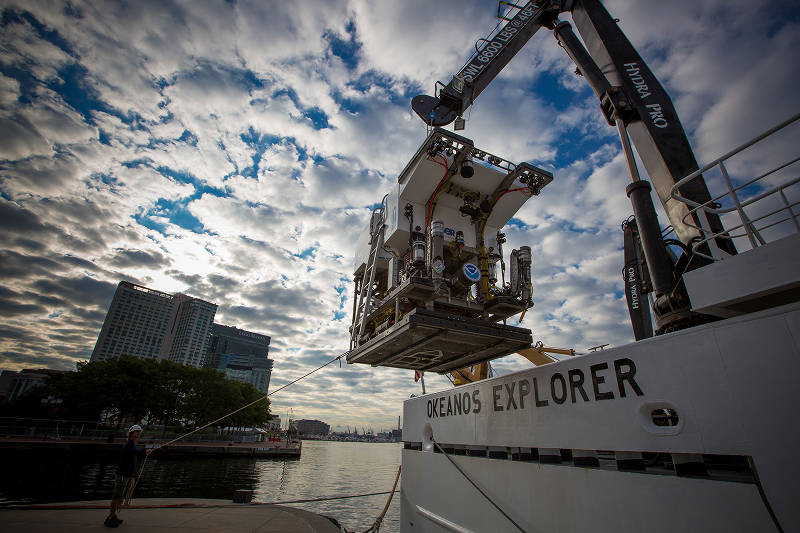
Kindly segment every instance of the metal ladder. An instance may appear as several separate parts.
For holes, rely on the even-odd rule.
[[[375,222],[370,229],[370,250],[358,299],[358,303],[351,334],[351,350],[359,345],[367,322],[367,317],[373,308],[372,291],[380,250],[383,249],[386,224],[385,223],[385,210],[386,196],[380,206],[374,209],[370,220]],[[378,216],[376,221],[376,212]]]

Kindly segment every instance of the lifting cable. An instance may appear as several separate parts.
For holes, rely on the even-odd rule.
[[[495,502],[477,485],[475,481],[471,479],[469,475],[451,458],[439,444],[438,442],[431,437],[431,440],[434,445],[462,475],[468,481],[475,487],[478,492],[482,495],[510,522],[522,533],[526,533],[524,529],[515,521]]]
[[[349,352],[345,352],[298,378],[261,397],[202,426],[184,434],[154,449],[154,451],[164,448],[192,434],[202,430],[228,417],[252,406],[266,399],[276,393],[292,385],[318,371],[334,362],[339,360],[345,356]],[[123,502],[123,507],[129,507],[133,493],[140,480],[149,457],[149,453],[145,458],[134,482],[130,485]]]

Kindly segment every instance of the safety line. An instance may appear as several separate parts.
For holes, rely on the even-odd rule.
[[[259,398],[233,411],[226,414],[221,417],[176,438],[154,449],[152,453],[157,450],[164,448],[192,434],[202,430],[226,418],[258,403],[278,392],[286,388],[338,360],[345,356],[349,352],[345,352],[298,378]],[[123,507],[129,507],[133,493],[141,478],[148,460],[150,454],[147,454],[140,468],[135,481],[131,486],[123,501]]]
[[[128,509],[155,509],[194,508],[240,508],[249,506],[270,505],[280,505],[326,501],[357,498],[391,494],[398,491],[393,486],[393,490],[387,491],[341,496],[335,496],[307,499],[285,500],[266,502],[250,502],[246,504],[210,504],[188,503],[165,504],[159,505],[137,504],[129,506]],[[13,506],[0,507],[0,513],[3,510],[74,510],[105,509],[109,508],[107,504],[63,505],[33,504],[35,505]]]
[[[288,387],[323,368],[340,359],[348,353],[345,352],[302,376],[257,399],[233,411],[228,413],[217,419],[176,438],[160,446],[155,450],[166,447],[192,434],[208,427],[259,402]]]
[[[433,438],[431,440],[436,447],[475,488],[506,518],[522,533],[526,533],[524,529],[518,524],[485,493],[470,477],[442,448]]]

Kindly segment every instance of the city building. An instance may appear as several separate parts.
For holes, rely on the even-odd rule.
[[[215,368],[225,373],[228,378],[243,382],[250,383],[263,393],[267,393],[274,361],[267,357],[269,350],[270,337],[262,334],[239,329],[235,327],[213,324],[211,331],[208,351],[206,355],[206,366]]]
[[[11,401],[21,396],[32,388],[44,385],[49,376],[66,373],[67,371],[41,368],[39,369],[24,369],[18,372],[7,370],[0,371],[0,400]]]
[[[176,305],[174,325],[169,337],[169,351],[166,357],[170,360],[179,363],[202,368],[204,364],[204,359],[209,346],[209,338],[213,321],[217,308],[216,304],[210,303],[200,299],[187,296],[183,294],[175,294]]]
[[[280,415],[272,414],[270,416],[268,424],[266,429],[270,432],[277,433],[281,431],[281,420]]]
[[[208,347],[208,338],[217,305],[181,294],[172,295],[128,282],[123,281],[119,283],[91,357],[92,362],[105,360],[123,355],[154,359],[168,359],[181,363],[199,367],[203,365],[203,359]]]
[[[8,398],[14,379],[17,375],[16,371],[0,369],[0,401],[8,400]]]
[[[250,355],[228,354],[219,354],[217,369],[225,373],[227,378],[241,382],[251,384],[262,393],[267,393],[273,365],[274,361],[265,357],[261,357]]]
[[[308,420],[304,419],[295,421],[294,425],[297,429],[300,435],[319,435],[324,436],[329,434],[330,430],[330,426],[322,421],[316,420]]]
[[[212,325],[208,353],[206,357],[206,367],[219,368],[219,355],[224,354],[250,355],[267,358],[269,351],[270,337],[265,335],[215,323]]]

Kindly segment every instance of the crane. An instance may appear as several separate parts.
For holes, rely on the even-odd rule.
[[[737,254],[717,215],[710,213],[689,213],[686,204],[672,198],[669,191],[677,181],[699,168],[673,104],[663,87],[599,0],[532,0],[520,6],[500,0],[497,13],[506,23],[476,45],[475,52],[447,84],[437,82],[435,96],[419,95],[412,99],[412,109],[428,126],[441,127],[459,119],[482,92],[539,29],[549,28],[600,100],[600,109],[609,125],[617,128],[631,179],[626,191],[631,200],[634,216],[623,228],[625,232],[626,267],[623,273],[630,316],[637,340],[652,335],[651,319],[644,295],[654,292],[652,308],[657,334],[680,329],[711,319],[692,311],[681,278],[682,274],[709,263],[707,258]],[[661,201],[677,239],[664,240],[650,195],[651,185],[640,177],[632,149],[633,144]],[[695,179],[680,187],[680,196],[696,203],[708,202],[711,197],[703,179]],[[691,247],[701,236],[700,227],[720,236],[701,247],[702,254],[691,253]],[[573,31],[571,23],[559,19],[559,14],[569,12],[586,47]],[[669,246],[677,246],[684,252],[675,259]],[[500,13],[503,6],[511,7],[504,16]]]

